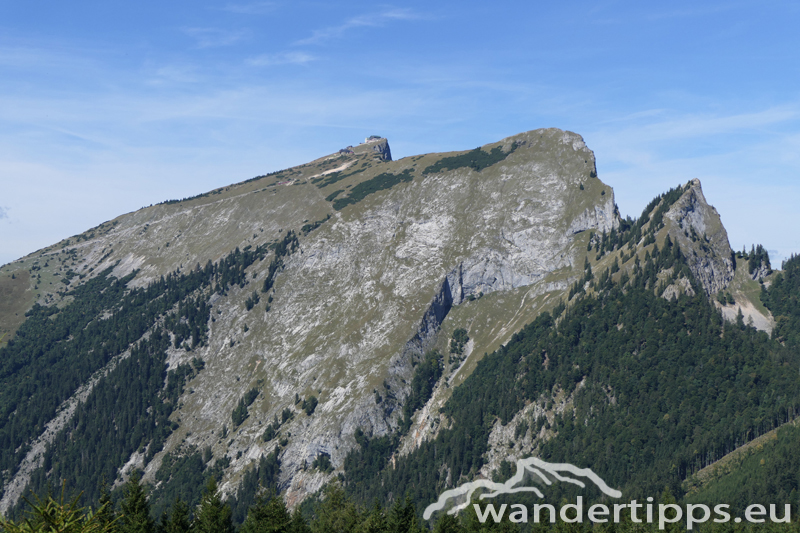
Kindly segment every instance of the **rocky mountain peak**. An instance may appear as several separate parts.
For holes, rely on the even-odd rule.
[[[700,281],[707,295],[714,294],[728,287],[733,278],[735,266],[732,257],[732,253],[727,234],[716,209],[707,203],[699,179],[692,179],[684,188],[684,192],[666,214],[666,218],[672,221],[669,231],[670,238],[679,244],[695,277]]]

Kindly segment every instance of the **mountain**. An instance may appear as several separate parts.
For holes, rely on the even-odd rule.
[[[124,215],[0,268],[2,347],[0,351],[0,442],[3,496],[0,511],[13,509],[26,487],[40,492],[62,479],[97,502],[101,479],[116,487],[135,469],[141,469],[161,509],[179,493],[187,502],[197,501],[203,478],[218,477],[240,520],[259,484],[279,489],[294,506],[338,476],[353,495],[394,497],[411,489],[420,502],[461,479],[504,474],[514,458],[530,453],[585,464],[630,491],[679,486],[689,474],[753,437],[753,427],[770,430],[797,398],[775,391],[797,384],[782,368],[797,356],[767,334],[777,325],[761,297],[776,277],[763,250],[733,254],[717,211],[708,204],[696,179],[655,199],[636,221],[619,217],[612,190],[597,177],[594,155],[577,134],[549,128],[520,134],[473,150],[392,159],[388,141],[376,136],[309,163],[180,200],[169,201]],[[745,393],[732,414],[716,403],[706,419],[700,416],[715,394],[735,394],[714,380],[733,382],[742,371],[753,378],[760,403]],[[685,441],[705,456],[685,455],[677,444],[692,423],[704,426]],[[753,347],[739,363],[717,364],[744,344]],[[658,393],[635,392],[633,378],[651,383]],[[624,426],[625,444],[602,429]],[[598,452],[594,457],[568,444],[579,441]],[[717,365],[737,374],[708,375]],[[682,395],[700,403],[687,406],[677,401]],[[630,405],[653,407],[631,415]]]

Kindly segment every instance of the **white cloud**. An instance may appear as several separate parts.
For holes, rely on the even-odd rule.
[[[265,54],[253,57],[246,60],[246,63],[253,66],[258,66],[262,67],[289,64],[306,64],[317,59],[313,56],[303,52],[281,52],[283,53],[271,54]]]
[[[0,220],[9,218],[8,211],[10,210],[6,207],[0,206]]]
[[[347,32],[353,29],[365,27],[379,27],[383,26],[388,22],[398,20],[413,20],[421,18],[407,9],[391,9],[383,12],[363,15],[352,18],[337,26],[333,26],[313,31],[310,37],[296,41],[295,44],[300,45],[317,44],[330,39],[342,37]]]

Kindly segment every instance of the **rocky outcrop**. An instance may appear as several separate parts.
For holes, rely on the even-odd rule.
[[[757,281],[766,277],[773,272],[770,266],[766,261],[762,261],[760,265],[755,268],[750,274],[751,278],[755,281]]]
[[[381,139],[372,146],[372,151],[378,153],[382,161],[392,161],[392,157],[390,147],[387,139]]]
[[[619,226],[619,214],[613,198],[613,194],[610,194],[604,204],[594,206],[585,210],[581,215],[574,219],[569,228],[568,233],[574,234],[591,229],[600,233],[604,232],[608,233],[612,229],[617,229]]]
[[[671,300],[678,297],[682,294],[685,294],[690,297],[696,295],[688,279],[684,278],[681,278],[668,286],[666,288],[662,294],[662,297],[667,300]]]
[[[688,185],[687,189],[666,214],[666,218],[673,222],[669,230],[669,234],[674,242],[679,244],[693,274],[702,285],[708,296],[728,287],[734,276],[734,265],[731,249],[726,231],[715,208],[707,203],[699,180],[694,179]]]

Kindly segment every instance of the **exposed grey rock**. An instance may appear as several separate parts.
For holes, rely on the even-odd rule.
[[[669,234],[674,242],[679,244],[693,274],[701,283],[708,296],[728,287],[734,276],[734,264],[732,258],[732,252],[725,229],[715,208],[707,203],[699,180],[693,179],[688,188],[669,210],[665,216],[676,224],[670,227]],[[694,241],[692,238],[692,229],[696,236]]]
[[[769,267],[765,261],[762,261],[761,265],[756,268],[750,275],[753,280],[757,281],[764,278],[769,275],[773,271]]]
[[[662,294],[662,297],[668,300],[675,298],[682,294],[685,294],[690,297],[696,295],[688,279],[684,278],[680,278],[666,288]]]
[[[392,161],[392,157],[390,147],[387,139],[382,139],[373,145],[372,150],[380,155],[381,160],[386,161]]]
[[[573,234],[588,230],[593,229],[600,233],[604,232],[608,233],[612,229],[617,229],[619,226],[619,213],[613,201],[613,195],[609,195],[605,203],[601,205],[597,205],[592,208],[588,208],[577,218],[573,221],[568,230],[568,232]]]

